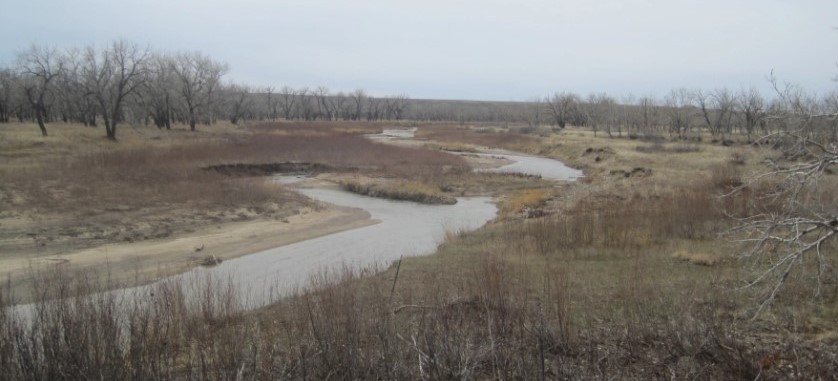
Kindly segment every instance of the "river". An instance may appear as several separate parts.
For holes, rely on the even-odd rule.
[[[455,205],[428,205],[405,201],[396,201],[362,196],[336,189],[298,188],[299,192],[315,200],[339,206],[359,208],[368,212],[378,223],[271,249],[226,261],[214,267],[200,267],[158,282],[180,281],[184,284],[198,284],[204,279],[229,281],[249,309],[258,307],[308,286],[312,276],[345,268],[357,269],[386,266],[402,257],[433,254],[448,232],[469,231],[481,227],[496,216],[497,208],[488,197],[459,198]],[[532,174],[551,180],[572,181],[581,176],[581,171],[570,168],[555,160],[504,151],[493,151],[482,155],[503,157],[514,162],[503,167],[482,170]],[[374,139],[412,139],[415,129],[387,130]],[[135,297],[154,291],[155,284],[113,291]],[[279,176],[273,180],[287,184],[295,181],[293,177]],[[16,306],[27,310],[32,306]],[[189,292],[193,288],[187,287],[184,292]]]

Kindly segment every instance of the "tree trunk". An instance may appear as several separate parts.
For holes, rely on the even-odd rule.
[[[166,94],[166,99],[165,120],[165,124],[166,130],[171,130],[171,123],[172,115],[170,105],[170,101],[169,96],[170,95]]]
[[[41,132],[44,137],[48,136],[47,129],[46,129],[42,110],[40,107],[36,107],[35,111],[36,117],[37,122],[39,126]]]
[[[107,113],[103,114],[103,119],[105,126],[107,139],[112,141],[116,141],[115,126],[116,122],[114,117],[105,114]]]

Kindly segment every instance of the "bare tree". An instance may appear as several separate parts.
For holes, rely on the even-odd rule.
[[[564,129],[566,125],[571,123],[571,121],[578,112],[579,103],[581,103],[579,97],[575,94],[566,92],[564,93],[557,93],[550,97],[546,100],[552,114],[555,122],[558,127]]]
[[[759,125],[763,123],[766,116],[764,105],[764,99],[756,89],[752,88],[748,91],[741,91],[736,98],[736,112],[742,117],[741,126],[745,131],[749,139]]]
[[[694,111],[692,104],[692,95],[686,88],[672,89],[669,94],[665,97],[666,114],[669,121],[669,132],[671,136],[674,131],[679,138],[683,138],[691,131],[693,123],[692,122]]]
[[[175,85],[179,82],[174,70],[175,63],[173,57],[162,55],[157,55],[150,58],[148,64],[148,79],[144,82],[142,98],[148,113],[151,117],[158,128],[162,128],[171,129],[177,91]]]
[[[410,98],[404,94],[400,94],[390,97],[391,101],[391,116],[388,116],[388,118],[392,118],[396,120],[401,120],[404,116],[404,115],[410,104]]]
[[[318,116],[326,119],[330,120],[332,119],[331,110],[328,103],[328,98],[330,93],[328,87],[320,86],[314,90],[313,94],[315,98],[317,105],[317,112]]]
[[[726,89],[717,89],[707,94],[699,90],[695,94],[695,101],[700,109],[707,128],[713,136],[720,136],[724,140],[724,133],[731,133],[731,123],[736,102],[736,96]]]
[[[286,120],[292,119],[293,115],[292,113],[295,108],[297,99],[297,92],[292,88],[288,86],[283,86],[279,92],[280,100],[280,105],[283,111],[283,115]]]
[[[229,70],[229,66],[225,63],[212,60],[208,60],[206,63],[206,87],[206,98],[205,102],[206,108],[206,120],[209,125],[214,124],[214,112],[216,105],[216,95],[217,89],[220,85],[221,79]]]
[[[368,121],[372,121],[380,119],[382,112],[382,99],[370,96],[367,96],[366,107],[367,111],[366,112],[366,117]]]
[[[297,95],[297,110],[296,114],[305,120],[309,120],[313,119],[314,113],[314,109],[312,105],[312,99],[309,94],[310,90],[306,87],[302,87],[296,91]]]
[[[232,84],[224,88],[225,97],[229,102],[229,114],[230,122],[237,125],[241,119],[252,112],[252,91],[249,86]]]
[[[18,69],[23,81],[22,86],[27,100],[33,110],[40,129],[43,136],[49,136],[45,125],[47,116],[47,98],[51,94],[53,83],[64,71],[64,63],[55,49],[33,45],[28,50],[18,54]]]
[[[147,64],[150,54],[148,50],[122,41],[118,41],[98,53],[92,46],[85,51],[84,77],[86,86],[99,105],[99,110],[105,125],[107,139],[116,140],[117,126],[122,117],[123,107],[127,98],[136,92],[145,82],[148,68]]]
[[[199,53],[181,53],[175,57],[172,68],[179,81],[180,93],[181,97],[185,104],[191,132],[195,130],[199,111],[203,108],[208,106],[206,103],[208,98],[205,94],[209,85],[210,68],[212,61],[210,58]]]
[[[350,98],[354,107],[351,118],[353,120],[360,120],[362,114],[365,101],[367,97],[366,92],[362,89],[357,89],[349,95]]]
[[[97,125],[96,118],[98,113],[99,105],[85,82],[85,66],[84,51],[73,49],[66,52],[62,59],[65,64],[65,74],[58,78],[57,91],[60,99],[62,119],[66,122],[70,120],[83,123],[86,126],[94,127]]]
[[[609,137],[613,137],[612,132],[612,126],[616,125],[617,107],[616,100],[605,93],[599,94],[591,94],[587,100],[587,105],[585,105],[587,121],[589,125],[593,130],[595,135],[599,128],[604,127]]]
[[[782,158],[767,160],[769,170],[754,177],[746,184],[734,190],[731,194],[756,191],[752,204],[753,211],[749,216],[739,219],[739,224],[732,231],[745,234],[742,241],[752,244],[744,256],[756,259],[755,264],[760,272],[743,287],[748,288],[763,284],[768,286],[756,315],[772,302],[792,272],[807,263],[814,263],[815,296],[820,296],[824,279],[835,279],[824,251],[838,234],[838,209],[833,205],[822,202],[821,178],[838,166],[838,141],[818,131],[823,125],[835,125],[838,120],[838,109],[821,114],[819,107],[794,86],[779,87],[772,76],[772,83],[778,95],[775,106],[764,118],[783,124],[785,129],[764,136],[759,142],[769,142],[782,149]],[[758,187],[759,181],[771,181],[771,187]]]
[[[341,118],[344,120],[348,120],[350,114],[348,104],[348,98],[346,94],[342,92],[339,92],[332,97],[332,101],[331,105],[336,119]]]
[[[638,99],[636,103],[638,107],[639,117],[638,128],[646,133],[651,133],[655,128],[659,119],[660,109],[657,102],[653,96],[643,96]],[[629,129],[628,134],[632,133]]]
[[[15,99],[19,90],[19,80],[17,74],[9,68],[0,68],[0,123],[8,123],[13,109],[15,108]]]
[[[279,98],[276,96],[274,87],[270,87],[265,88],[266,96],[267,110],[268,118],[272,120],[276,120],[278,118]]]

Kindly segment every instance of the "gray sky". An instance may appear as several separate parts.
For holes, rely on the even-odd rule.
[[[481,0],[275,0],[222,1],[218,0],[5,0],[0,15],[0,62],[12,63],[15,53],[34,43],[60,48],[102,44],[121,38],[163,51],[198,50],[232,66],[228,78],[252,85],[326,86],[335,91],[363,88],[376,95],[406,93],[415,98],[522,100],[559,91],[624,93],[663,95],[672,88],[756,87],[767,92],[766,76],[773,69],[779,78],[818,92],[835,90],[838,66],[838,0],[705,0],[701,1],[649,0]]]

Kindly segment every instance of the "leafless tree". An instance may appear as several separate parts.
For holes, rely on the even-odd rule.
[[[388,119],[401,120],[404,116],[404,115],[410,104],[410,98],[404,94],[401,94],[390,97],[390,110],[388,113]]]
[[[297,92],[292,88],[288,86],[283,86],[279,92],[280,100],[280,105],[282,109],[283,113],[283,117],[287,120],[293,119],[293,112],[296,106],[297,96]]]
[[[200,110],[209,107],[208,101],[210,97],[207,94],[209,86],[211,74],[211,69],[214,64],[210,58],[199,53],[181,53],[176,56],[173,63],[172,69],[178,79],[181,97],[184,102],[188,116],[188,121],[191,131],[195,131],[195,127],[198,120]]]
[[[617,109],[617,105],[616,100],[605,93],[598,94],[590,94],[587,100],[587,104],[583,107],[586,111],[586,118],[589,126],[593,129],[595,136],[599,128],[605,128],[609,137],[613,137],[612,132],[612,127],[616,125]]]
[[[350,109],[348,96],[344,92],[339,92],[332,97],[332,106],[333,112],[336,116],[336,120],[338,118],[345,120],[351,119],[350,118],[351,113]]]
[[[276,94],[276,90],[272,87],[265,87],[266,98],[266,102],[268,118],[275,121],[278,117],[279,99]]]
[[[162,128],[171,129],[172,122],[175,105],[175,100],[178,90],[176,86],[178,79],[174,72],[175,58],[164,55],[155,55],[149,59],[148,66],[148,78],[144,84],[142,98],[149,114],[158,128]]]
[[[230,122],[237,125],[241,119],[252,112],[252,91],[249,86],[232,84],[224,88],[224,98],[228,100],[229,104],[228,106]]]
[[[741,119],[740,125],[745,131],[749,140],[757,127],[763,123],[766,116],[765,109],[765,102],[763,97],[754,87],[747,91],[743,90],[736,96],[736,106],[735,111]]]
[[[576,94],[564,92],[566,93],[557,93],[550,97],[546,100],[555,122],[558,127],[562,129],[574,119],[574,114],[578,114],[578,110],[580,99]]]
[[[84,52],[84,71],[83,78],[88,90],[96,100],[105,126],[107,139],[116,140],[117,125],[122,117],[123,107],[127,98],[136,92],[145,82],[148,68],[147,64],[150,54],[148,50],[122,41],[113,42],[109,47],[97,52],[92,46]]]
[[[694,109],[692,105],[692,95],[687,89],[681,88],[671,90],[669,94],[665,97],[665,110],[667,118],[669,122],[669,132],[671,136],[674,132],[679,138],[685,137],[692,130]]]
[[[0,68],[0,123],[8,123],[11,115],[16,106],[16,98],[19,91],[19,81],[17,73],[8,68]]]
[[[371,96],[367,96],[366,107],[366,117],[368,121],[372,121],[380,119],[382,112],[383,107],[382,106],[383,100],[379,98]]]
[[[758,285],[767,285],[762,302],[757,310],[757,315],[772,302],[793,271],[808,262],[815,264],[815,295],[820,297],[825,278],[835,280],[828,258],[824,252],[838,234],[838,212],[832,204],[820,202],[823,189],[819,185],[824,174],[833,171],[838,164],[838,142],[817,131],[825,122],[834,125],[838,119],[838,110],[822,113],[817,112],[818,107],[793,86],[779,87],[772,76],[772,83],[778,95],[776,105],[764,118],[784,124],[784,129],[764,136],[759,142],[771,143],[782,149],[783,155],[781,159],[768,159],[768,171],[754,177],[744,185],[736,189],[731,195],[757,190],[752,203],[755,211],[748,216],[739,219],[739,225],[732,231],[743,234],[742,241],[752,244],[744,256],[754,259],[758,272],[743,288],[751,288]],[[770,187],[757,187],[762,180],[772,183]]]
[[[349,95],[350,98],[354,107],[351,118],[353,120],[360,120],[361,116],[362,116],[364,104],[367,97],[366,92],[362,89],[357,89]]]
[[[736,96],[727,89],[717,89],[710,93],[706,93],[699,90],[695,94],[695,100],[701,112],[707,128],[713,136],[720,136],[724,141],[724,135],[731,132],[732,119],[736,102]]]
[[[296,90],[297,96],[297,100],[296,115],[301,118],[305,120],[310,120],[314,119],[315,115],[312,96],[310,94],[310,90],[307,86]]]
[[[322,86],[317,87],[313,93],[317,106],[317,112],[318,116],[325,119],[330,120],[332,119],[331,110],[328,99],[330,95],[329,88]]]
[[[636,104],[638,108],[639,119],[637,125],[638,129],[644,131],[644,133],[650,133],[655,130],[660,118],[660,108],[654,97],[650,96],[643,96],[638,98]],[[629,135],[633,133],[628,130]]]
[[[18,69],[22,79],[22,87],[27,100],[33,110],[40,129],[43,136],[49,136],[45,125],[47,116],[47,102],[52,90],[53,85],[56,79],[64,73],[64,64],[57,50],[33,45],[27,50],[17,55]]]
[[[206,64],[206,98],[205,102],[206,106],[206,120],[209,125],[214,124],[214,113],[216,106],[216,93],[219,86],[220,86],[222,77],[229,71],[229,67],[226,63],[210,60]]]

